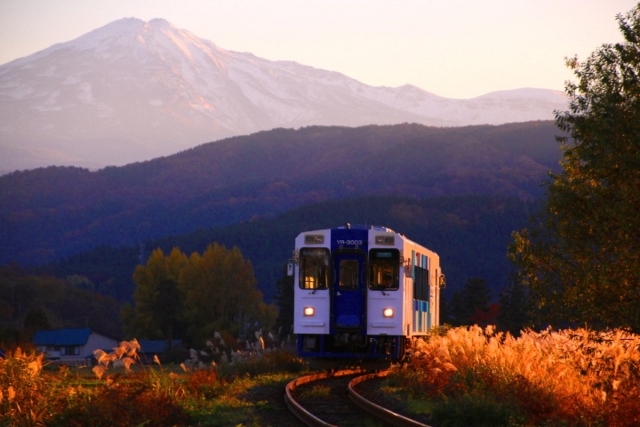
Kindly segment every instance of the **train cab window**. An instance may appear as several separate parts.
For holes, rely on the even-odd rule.
[[[316,290],[317,289],[327,289],[329,281],[329,250],[324,248],[316,248],[310,249],[303,248],[300,252],[300,269],[299,284],[300,288]]]
[[[358,289],[359,277],[359,264],[358,260],[342,259],[339,263],[339,286],[341,290],[354,290]]]
[[[372,249],[369,254],[369,288],[373,290],[397,290],[399,287],[399,262],[400,264],[399,251],[396,249]]]

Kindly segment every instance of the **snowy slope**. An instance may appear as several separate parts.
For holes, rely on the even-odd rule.
[[[491,93],[474,99],[458,100],[439,97],[414,86],[407,85],[396,88],[368,86],[337,72],[322,70],[288,61],[269,61],[247,53],[227,51],[161,19],[146,22],[132,17],[110,23],[71,41],[54,45],[42,51],[0,66],[0,172],[50,165],[76,165],[95,168],[107,165],[120,165],[167,155],[207,142],[227,137],[280,127],[297,127],[311,125],[340,125],[351,126],[413,122],[437,126],[456,126],[474,124],[492,124],[552,119],[554,109],[566,109],[566,98],[562,92],[539,89],[527,89]]]

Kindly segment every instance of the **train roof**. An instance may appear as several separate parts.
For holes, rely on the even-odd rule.
[[[366,224],[354,224],[346,223],[342,226],[335,227],[333,228],[340,229],[357,229],[370,230],[390,232],[394,232],[395,231],[391,229],[383,226],[372,225]]]
[[[331,228],[327,228],[303,231],[297,236],[302,236],[303,234],[307,234],[317,232],[325,232],[330,230],[343,229],[347,229],[370,230],[384,232],[389,233],[393,233],[399,235],[405,242],[417,245],[422,247],[436,256],[438,256],[438,254],[432,250],[423,245],[412,240],[408,238],[402,233],[396,232],[388,227],[376,225],[368,224],[355,224],[345,223],[343,225]]]
[[[346,229],[365,230],[370,230],[383,232],[390,233],[394,233],[404,237],[403,233],[397,233],[393,230],[387,227],[375,225],[365,224],[354,224],[346,223],[342,225],[329,228],[313,229],[303,230],[299,235],[311,233],[316,232],[326,232],[332,230],[342,230]]]

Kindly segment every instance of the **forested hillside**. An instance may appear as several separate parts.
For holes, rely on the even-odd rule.
[[[388,196],[368,196],[370,197],[335,200],[296,208],[278,217],[245,222],[223,227],[203,229],[190,233],[146,242],[140,245],[124,247],[103,247],[97,250],[70,257],[62,262],[49,265],[45,270],[60,277],[75,275],[89,278],[95,289],[122,301],[130,298],[133,291],[132,275],[136,265],[158,247],[167,253],[175,246],[185,253],[201,252],[211,243],[216,242],[229,247],[238,246],[244,255],[253,265],[259,285],[267,301],[275,299],[277,281],[283,276],[285,262],[291,257],[295,237],[302,231],[340,226],[345,223],[385,225],[430,248],[440,255],[442,267],[447,276],[448,285],[445,295],[461,287],[468,278],[481,277],[487,281],[495,298],[506,285],[511,268],[506,256],[506,250],[512,231],[524,227],[533,204],[514,197],[470,196],[427,198],[420,199]]]
[[[120,167],[110,167],[97,171],[66,167],[52,167],[14,173],[0,177],[0,265],[14,261],[23,266],[42,264],[105,246],[121,247],[210,227],[219,227],[260,218],[274,218],[290,209],[319,202],[372,195],[388,195],[418,198],[475,194],[513,197],[531,201],[543,193],[540,184],[549,170],[558,168],[558,146],[554,138],[559,132],[552,122],[531,122],[498,126],[476,126],[456,128],[435,128],[412,124],[355,128],[335,127],[310,127],[297,130],[279,129],[207,144],[167,157]],[[358,218],[339,218],[338,223],[345,221],[356,222]],[[332,221],[326,221],[325,226],[337,225]],[[409,215],[400,208],[398,215]]]

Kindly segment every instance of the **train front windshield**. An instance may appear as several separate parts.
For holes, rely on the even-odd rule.
[[[372,249],[369,254],[370,271],[369,278],[369,288],[373,290],[397,290],[399,285],[399,269],[400,257],[398,249]]]

